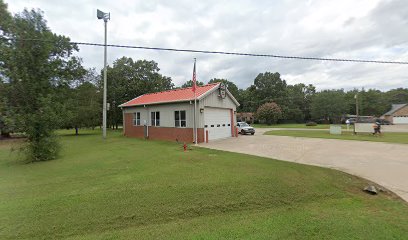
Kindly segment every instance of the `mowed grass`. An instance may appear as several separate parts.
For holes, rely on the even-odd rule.
[[[288,128],[293,129],[291,128],[297,129],[295,128],[312,129],[328,129],[330,128],[330,124],[319,124],[315,126],[306,126],[306,124],[299,124],[293,123],[295,124],[275,124],[271,125],[263,124],[252,124],[250,125],[256,128]],[[347,129],[347,125],[343,124],[341,125],[343,129]],[[350,128],[351,130],[353,126],[351,124]]]
[[[322,138],[331,139],[351,140],[364,141],[382,142],[397,143],[408,144],[408,133],[403,133],[387,132],[380,135],[373,135],[370,133],[359,133],[354,135],[352,131],[346,132],[348,131],[343,131],[341,135],[330,134],[329,131],[297,130],[273,130],[265,133],[265,135],[291,136],[296,137]]]
[[[181,145],[172,142],[150,141],[122,137],[119,132],[109,132],[107,141],[102,140],[99,132],[88,131],[82,136],[61,135],[63,150],[60,158],[52,161],[29,164],[21,163],[15,151],[11,154],[9,148],[18,143],[0,142],[0,239],[218,239],[222,238],[236,239],[408,239],[408,204],[388,192],[373,196],[360,191],[369,182],[338,171],[252,156],[198,148],[183,152]]]

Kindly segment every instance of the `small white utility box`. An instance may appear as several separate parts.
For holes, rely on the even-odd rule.
[[[341,125],[330,125],[330,134],[342,135],[340,134],[342,134],[342,130]]]

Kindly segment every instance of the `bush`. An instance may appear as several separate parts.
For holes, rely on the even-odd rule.
[[[60,149],[60,145],[55,135],[51,135],[46,137],[38,138],[36,139],[28,142],[25,149],[26,153],[26,157],[27,161],[31,162],[44,161],[55,159],[57,158]]]
[[[273,102],[269,102],[264,104],[259,107],[256,113],[257,118],[261,120],[263,120],[269,125],[273,124],[271,123],[276,123],[278,120],[282,118],[282,111],[279,105]]]
[[[317,126],[317,123],[312,121],[310,122],[308,122],[307,121],[306,126]]]
[[[27,135],[27,144],[23,147],[25,147],[24,151],[26,154],[26,159],[31,162],[52,160],[57,158],[60,147],[59,143],[54,131],[58,124],[58,116],[56,112],[52,107],[51,100],[47,98],[43,98],[40,102],[38,111],[32,114],[27,114],[25,117],[25,124],[24,122],[26,137]]]

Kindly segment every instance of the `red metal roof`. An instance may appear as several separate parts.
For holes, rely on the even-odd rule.
[[[187,101],[194,100],[194,93],[191,87],[186,88],[177,89],[159,92],[154,93],[150,93],[142,95],[127,102],[120,105],[120,107],[126,107],[140,105],[146,105],[160,103],[174,102]],[[214,83],[201,86],[197,86],[196,91],[196,97],[198,98],[203,95],[207,92],[215,88],[221,83]]]

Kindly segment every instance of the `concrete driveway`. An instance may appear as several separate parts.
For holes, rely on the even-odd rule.
[[[243,153],[294,162],[332,168],[336,169],[368,179],[381,185],[391,190],[408,202],[408,145],[373,142],[310,138],[262,135],[266,131],[274,129],[257,129],[255,136],[248,135],[214,141],[201,144],[198,146],[209,148],[234,152]]]

